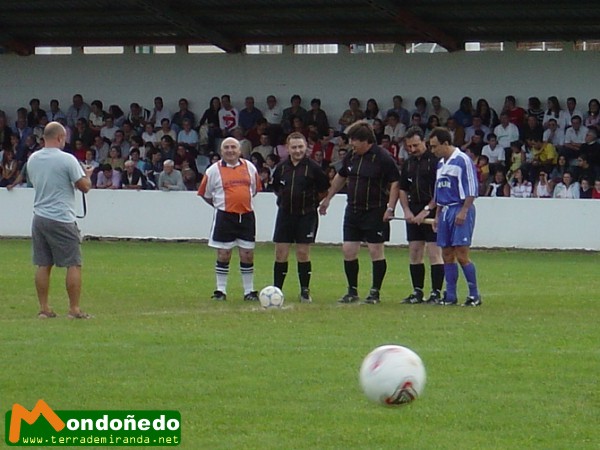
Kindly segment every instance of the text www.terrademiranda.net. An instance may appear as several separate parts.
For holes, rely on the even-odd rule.
[[[35,436],[21,436],[20,444],[55,445],[57,444],[62,445],[138,445],[142,444],[159,445],[176,445],[180,444],[179,435],[154,437],[152,438],[144,435],[116,436],[110,435],[108,436],[51,436],[47,437]]]

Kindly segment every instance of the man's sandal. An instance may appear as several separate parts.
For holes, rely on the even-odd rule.
[[[38,318],[41,319],[57,318],[57,314],[55,312],[51,311],[40,311],[38,314]]]
[[[93,316],[84,312],[80,312],[76,314],[69,313],[67,317],[69,319],[91,319]]]

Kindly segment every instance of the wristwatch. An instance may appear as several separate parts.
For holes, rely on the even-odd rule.
[[[427,203],[423,209],[424,211],[429,212],[431,209]]]

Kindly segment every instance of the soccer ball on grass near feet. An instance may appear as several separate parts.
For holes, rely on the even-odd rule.
[[[371,400],[378,403],[391,406],[409,403],[418,398],[423,392],[426,380],[426,372],[421,358],[414,352],[408,348],[396,345],[384,345],[374,349],[365,358],[361,366],[359,376],[360,384],[366,396]]]
[[[282,307],[284,300],[284,296],[282,292],[278,287],[274,286],[267,286],[260,291],[259,296],[259,300],[262,307],[266,308],[277,307]]]

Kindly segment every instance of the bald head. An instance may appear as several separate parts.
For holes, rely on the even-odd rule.
[[[44,127],[43,137],[46,147],[55,147],[63,149],[66,141],[66,131],[64,127],[60,123],[56,122],[50,122]]]

